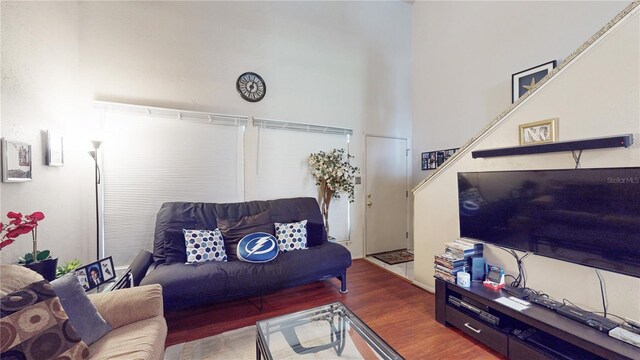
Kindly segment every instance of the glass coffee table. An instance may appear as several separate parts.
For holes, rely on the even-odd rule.
[[[404,359],[341,302],[336,302],[315,308],[256,322],[256,359],[274,359]]]

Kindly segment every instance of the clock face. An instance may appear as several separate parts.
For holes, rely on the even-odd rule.
[[[257,102],[263,99],[266,93],[266,85],[264,81],[258,74],[251,72],[246,72],[241,75],[238,79],[236,85],[238,91],[243,98],[248,101],[253,102]]]

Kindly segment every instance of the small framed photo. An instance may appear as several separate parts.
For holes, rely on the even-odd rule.
[[[438,167],[444,163],[445,159],[445,152],[443,151],[437,151],[436,154],[436,167]]]
[[[429,170],[436,169],[437,167],[437,152],[433,151],[435,152],[428,152],[427,155],[427,169]]]
[[[2,182],[24,182],[32,180],[32,150],[31,145],[26,143],[8,140],[3,138],[1,141],[2,155]]]
[[[449,149],[444,151],[444,159],[445,161],[452,156],[460,149],[458,148],[452,148],[454,149]]]
[[[531,145],[547,143],[556,142],[558,138],[558,118],[549,119],[519,125],[519,141],[520,145]]]
[[[81,270],[76,270],[74,273],[77,278],[84,289],[86,291],[90,290],[90,288],[88,280],[86,273],[86,272],[83,267]]]
[[[421,170],[427,170],[428,168],[428,152],[422,152],[421,155]]]
[[[546,76],[550,72],[556,67],[557,62],[554,60],[522,71],[512,75],[512,103],[514,102],[532,88]]]
[[[47,165],[57,167],[65,165],[64,164],[63,137],[60,135],[51,131],[47,131]]]

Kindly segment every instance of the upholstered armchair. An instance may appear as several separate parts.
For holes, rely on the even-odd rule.
[[[94,343],[89,346],[90,359],[163,359],[167,327],[163,314],[162,288],[158,284],[112,291],[106,293],[90,294],[89,298],[105,321],[111,326],[112,330]],[[40,275],[24,267],[16,265],[0,265],[0,297],[43,279]]]

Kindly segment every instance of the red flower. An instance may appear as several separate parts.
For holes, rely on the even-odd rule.
[[[13,212],[9,211],[11,212],[8,212],[7,217],[11,219],[10,224],[15,225],[20,225],[22,222],[22,214]]]
[[[16,240],[10,239],[9,240],[5,240],[0,242],[0,249],[1,249],[13,243]]]
[[[41,212],[38,211],[24,217],[24,219],[22,213],[20,213],[9,211],[7,216],[10,220],[9,224],[0,223],[0,249],[13,243],[15,239],[21,235],[27,234],[33,232],[37,227],[39,221],[44,219],[45,215]],[[36,235],[34,232],[33,239],[35,245],[36,239]]]
[[[36,226],[32,224],[25,223],[25,224],[19,226],[7,232],[5,236],[6,238],[11,239],[15,238],[21,235],[30,233]]]
[[[30,215],[27,215],[26,218],[32,222],[37,222],[44,219],[45,217],[45,215],[41,212],[35,212]]]

